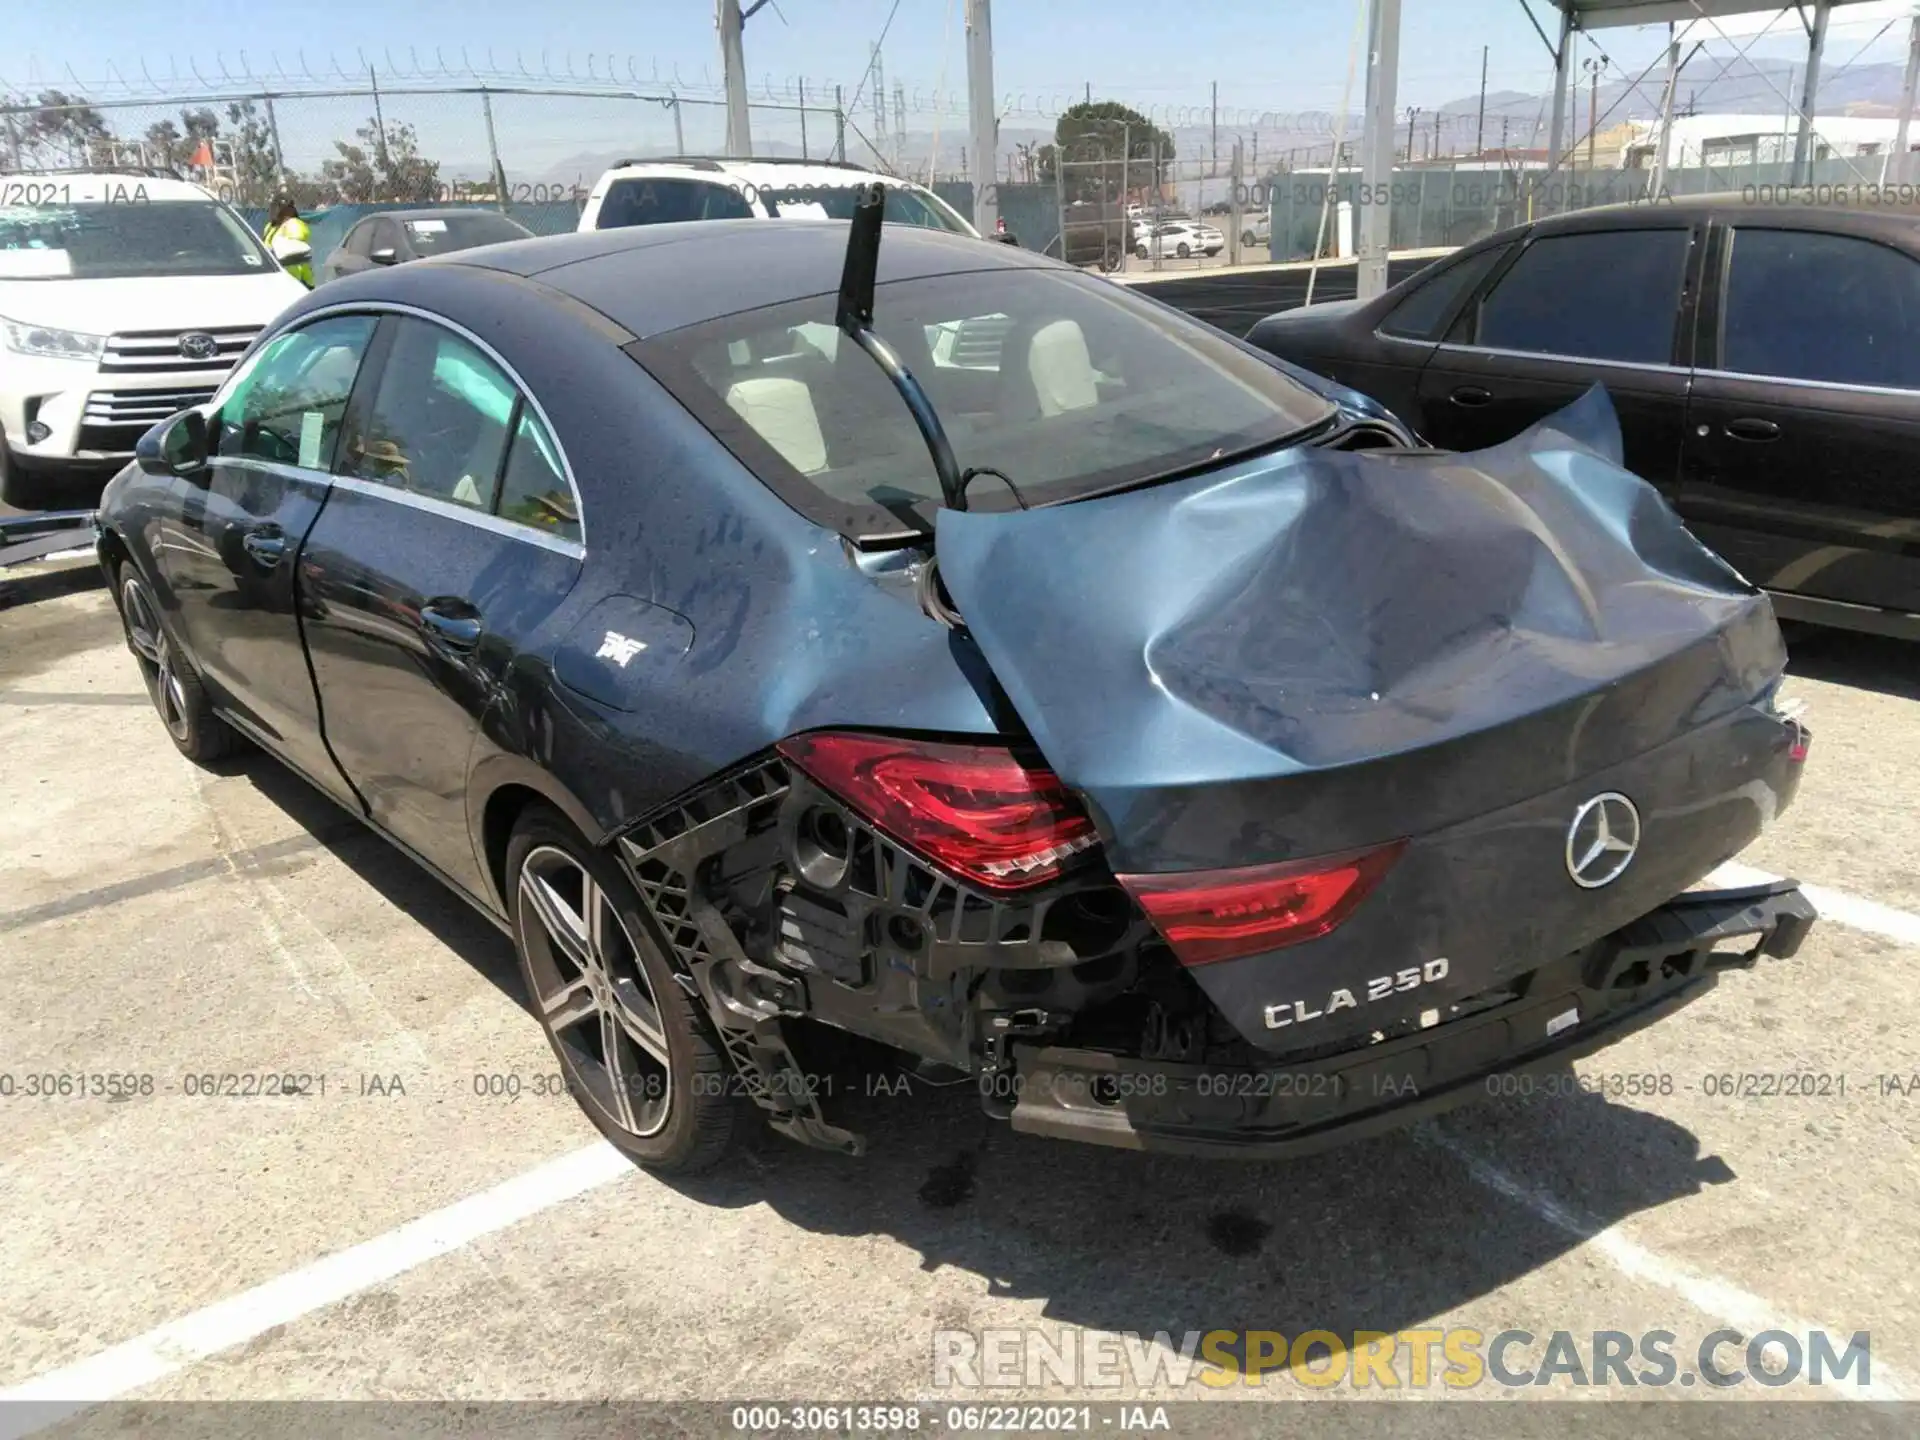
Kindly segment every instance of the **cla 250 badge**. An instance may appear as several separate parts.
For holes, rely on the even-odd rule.
[[[1358,998],[1352,989],[1340,988],[1333,990],[1323,1008],[1313,1009],[1307,1001],[1299,1000],[1266,1006],[1264,1011],[1266,1027],[1277,1029],[1325,1017],[1341,1010],[1380,1000],[1394,994],[1404,993],[1446,978],[1449,961],[1442,956],[1419,966],[1401,969],[1393,974],[1367,980]]]

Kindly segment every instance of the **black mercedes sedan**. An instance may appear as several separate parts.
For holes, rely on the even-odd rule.
[[[1781,617],[1920,639],[1920,213],[1911,208],[1837,209],[1817,192],[1759,187],[1744,194],[1660,201],[1582,211],[1503,231],[1434,264],[1372,301],[1339,301],[1267,317],[1247,337],[1268,352],[1373,395],[1437,446],[1470,450],[1507,440],[1599,381],[1617,404],[1630,468],[1660,488],[1700,537],[1770,593]]]
[[[532,237],[533,232],[504,213],[473,206],[446,207],[379,211],[362,217],[318,265],[317,278],[322,283],[376,268],[396,265],[471,248]]]
[[[643,1164],[695,1170],[721,1155],[741,1104],[805,1143],[857,1151],[828,1078],[861,1054],[930,1081],[975,1083],[987,1112],[1029,1132],[1128,1147],[1261,1156],[1353,1136],[1486,1093],[1490,1073],[1559,1066],[1709,994],[1724,969],[1794,952],[1814,915],[1791,881],[1737,892],[1692,890],[1793,802],[1809,738],[1778,700],[1785,654],[1766,599],[1698,543],[1620,459],[1617,421],[1598,390],[1498,451],[1436,455],[1360,399],[1126,289],[1023,250],[882,223],[879,188],[852,221],[713,221],[600,231],[486,247],[329,283],[271,325],[212,400],[155,428],[101,502],[99,548],[135,659],[175,746],[204,762],[246,740],[291,765],[511,934],[529,1001],[587,1115]]]

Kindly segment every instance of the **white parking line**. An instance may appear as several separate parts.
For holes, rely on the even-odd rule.
[[[636,1172],[631,1162],[604,1142],[578,1150],[388,1232],[160,1326],[143,1335],[0,1392],[0,1440],[31,1434],[91,1405],[124,1396],[217,1353],[370,1288],[547,1209]],[[30,1408],[15,1408],[14,1402],[34,1402]]]
[[[1892,939],[1902,944],[1920,946],[1920,916],[1872,901],[1816,885],[1801,884],[1801,891],[1824,919],[1854,929]],[[1728,862],[1706,878],[1716,886],[1739,887],[1772,883],[1783,877],[1735,862]]]
[[[1811,1322],[1783,1314],[1769,1302],[1718,1276],[1700,1273],[1668,1259],[1627,1237],[1618,1226],[1603,1227],[1574,1213],[1554,1197],[1526,1184],[1425,1122],[1415,1128],[1415,1137],[1461,1160],[1473,1180],[1518,1204],[1543,1222],[1583,1242],[1628,1277],[1672,1291],[1702,1313],[1740,1330],[1746,1339],[1774,1330],[1804,1338],[1818,1331],[1835,1338],[1853,1333],[1847,1328]],[[1904,1386],[1878,1356],[1874,1356],[1868,1384],[1824,1387],[1820,1392],[1855,1401],[1887,1401],[1903,1399]]]

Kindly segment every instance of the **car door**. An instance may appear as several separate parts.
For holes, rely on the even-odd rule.
[[[1715,228],[1711,272],[1717,279],[1701,316],[1700,359],[1689,408],[1678,508],[1695,531],[1757,585],[1822,601],[1920,612],[1920,367],[1920,258],[1873,238],[1799,228],[1783,219]]]
[[[311,607],[305,633],[331,751],[380,826],[451,880],[477,896],[486,892],[467,821],[465,787],[480,718],[501,689],[522,638],[564,598],[578,576],[583,551],[578,507],[552,432],[503,362],[469,334],[415,315],[391,315],[382,320],[363,404],[357,402],[340,444],[333,497],[308,536],[301,563]]]
[[[1606,385],[1621,422],[1627,467],[1659,486],[1672,488],[1678,467],[1689,377],[1686,345],[1692,311],[1689,277],[1697,271],[1695,228],[1677,218],[1672,224],[1532,235],[1477,299],[1464,310],[1421,372],[1415,425],[1430,442],[1447,449],[1472,450],[1503,442],[1599,383]]]
[[[304,658],[296,609],[296,563],[299,547],[329,495],[332,456],[349,400],[377,325],[369,315],[340,315],[298,325],[265,342],[226,383],[210,409],[209,464],[195,475],[173,478],[171,515],[152,551],[160,579],[174,598],[181,641],[218,701],[239,727],[342,799],[347,793],[325,752],[312,682]]]

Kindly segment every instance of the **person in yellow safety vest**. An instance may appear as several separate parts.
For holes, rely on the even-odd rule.
[[[262,237],[271,252],[282,261],[284,268],[311,290],[314,284],[311,257],[309,225],[300,216],[291,196],[282,195],[276,200],[270,219]],[[305,258],[289,263],[285,257],[305,251]]]

